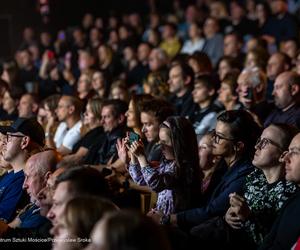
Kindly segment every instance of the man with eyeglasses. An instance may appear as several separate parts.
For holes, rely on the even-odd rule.
[[[6,135],[6,140],[4,141],[3,156],[4,160],[8,162],[12,167],[15,174],[19,175],[24,176],[24,172],[23,172],[26,162],[30,155],[32,155],[42,150],[44,146],[44,139],[45,141],[44,131],[40,124],[33,118],[28,119],[26,118],[19,118],[10,126],[0,126],[0,132]],[[0,201],[0,206],[3,205],[9,207],[11,206],[11,202],[17,202],[12,199],[14,197],[3,197]],[[20,197],[24,196],[22,193],[22,187],[19,187],[20,192],[15,193],[15,198],[20,200]],[[11,218],[4,222],[9,223],[11,220]],[[20,204],[21,207],[26,204]],[[23,185],[23,182],[19,184],[19,185]],[[18,186],[14,186],[15,190]],[[1,229],[2,222],[0,226]]]
[[[22,185],[24,181],[24,174],[22,170],[14,170],[10,164],[3,159],[2,151],[4,150],[4,146],[7,140],[6,135],[0,132],[0,162],[1,168],[4,172],[0,179],[0,220],[4,222],[10,221],[15,215],[15,213],[18,208],[19,201],[21,200],[23,192],[22,191]],[[13,121],[8,121],[6,122],[1,122],[1,126],[11,125]]]
[[[265,239],[262,245],[259,249],[261,250],[266,249],[291,249],[296,242],[300,235],[300,193],[299,191],[286,202],[282,208],[269,233]],[[285,177],[288,181],[292,181],[300,188],[300,133],[298,133],[291,142],[289,146],[289,150],[283,153],[282,159],[285,163]]]
[[[233,228],[235,233],[241,234],[239,238],[243,238],[244,241],[254,244],[253,249],[262,244],[264,238],[271,228],[272,224],[284,202],[295,193],[297,189],[296,185],[291,182],[287,182],[284,177],[284,166],[281,160],[282,152],[287,149],[289,144],[293,137],[298,132],[292,127],[285,124],[273,124],[264,129],[255,146],[256,149],[252,163],[256,167],[254,171],[247,176],[244,187],[245,192],[242,196],[235,193],[230,194],[230,207],[225,215],[225,219],[228,225]],[[243,240],[238,240],[234,242],[240,245]]]

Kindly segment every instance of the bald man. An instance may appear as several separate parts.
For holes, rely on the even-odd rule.
[[[300,97],[300,76],[296,73],[291,71],[287,71],[280,74],[276,79],[274,84],[274,88],[272,93],[274,97],[274,103],[276,107],[271,113],[266,120],[263,127],[266,127],[273,123],[283,123],[295,126],[300,128],[300,107],[299,103]]]
[[[45,133],[46,141],[47,146],[51,147],[55,147],[60,154],[66,155],[72,152],[73,147],[76,142],[78,142],[81,137],[80,131],[82,124],[80,116],[82,109],[82,104],[80,100],[76,97],[70,96],[62,96],[59,101],[56,112],[58,119],[60,123],[56,130],[55,134],[52,133],[53,129],[53,125],[51,120],[49,118]]]
[[[17,237],[25,236],[29,236],[38,235],[38,231],[40,227],[49,222],[46,217],[44,217],[39,213],[38,200],[38,195],[41,190],[46,186],[47,181],[56,168],[59,158],[57,153],[53,150],[46,151],[35,154],[28,159],[26,163],[24,168],[25,180],[22,187],[26,190],[30,197],[30,202],[18,215],[10,224],[0,223],[1,233],[0,231],[1,236]]]
[[[61,168],[56,169],[50,176],[47,181],[47,183],[45,187],[38,193],[38,205],[40,208],[40,213],[42,216],[46,216],[50,209],[53,204],[53,196],[55,191],[56,185],[56,180],[59,175],[65,171],[65,168],[59,167]]]

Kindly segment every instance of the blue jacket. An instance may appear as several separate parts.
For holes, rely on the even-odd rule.
[[[198,225],[207,220],[216,216],[224,216],[230,205],[229,202],[229,194],[235,192],[243,195],[243,190],[245,179],[248,174],[254,170],[254,169],[250,161],[244,159],[238,161],[231,167],[227,171],[214,191],[209,202],[205,206],[181,212],[177,214],[177,222],[180,227],[189,227]]]
[[[47,218],[40,215],[40,208],[36,205],[33,203],[29,203],[19,215],[19,219],[21,220],[20,228],[26,229],[32,229],[40,227],[42,225],[48,221],[48,219]]]
[[[24,174],[23,170],[20,171],[16,173],[15,174],[12,170],[11,172],[6,174],[1,178],[0,183],[0,220],[2,220],[6,222],[10,222],[11,219],[15,212],[16,208],[16,207],[22,195],[23,190],[22,188],[24,180]]]

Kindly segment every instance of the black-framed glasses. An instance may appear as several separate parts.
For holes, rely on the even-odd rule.
[[[220,142],[220,140],[235,141],[235,139],[233,138],[224,137],[224,136],[217,134],[215,130],[213,130],[212,133],[212,138],[213,142],[216,142],[214,143],[219,144]]]
[[[265,147],[269,144],[273,145],[275,146],[281,150],[284,151],[281,146],[277,143],[273,141],[272,140],[267,138],[263,138],[259,137],[257,141],[255,146],[260,149],[266,148]]]
[[[7,132],[6,137],[6,141],[9,142],[10,141],[12,137],[16,137],[21,138],[26,136],[24,135],[12,134],[8,134]]]

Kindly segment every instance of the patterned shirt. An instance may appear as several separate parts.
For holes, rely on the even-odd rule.
[[[246,188],[244,196],[246,200],[251,211],[251,215],[249,219],[245,222],[244,227],[256,244],[258,245],[262,244],[263,240],[266,235],[270,230],[275,219],[278,214],[278,212],[283,205],[286,200],[294,194],[297,190],[297,186],[294,184],[285,180],[286,179],[281,179],[273,183],[269,184],[265,176],[261,170],[255,169],[252,173],[247,176],[246,181]]]
[[[148,165],[148,166],[141,168],[139,164],[129,164],[129,172],[132,178],[137,184],[142,185],[147,185],[154,191],[158,193],[158,197],[156,209],[159,210],[165,214],[170,214],[176,212],[175,204],[174,199],[176,198],[174,191],[175,183],[177,179],[176,174],[176,170],[175,161],[162,161],[158,168],[154,168]]]

